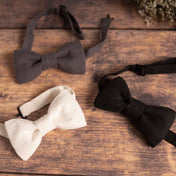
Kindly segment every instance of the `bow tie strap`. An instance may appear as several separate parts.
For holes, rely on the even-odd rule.
[[[52,102],[55,97],[65,90],[68,91],[75,99],[75,92],[70,88],[66,86],[56,86],[56,87],[49,89],[33,99],[31,101],[27,102],[19,107],[18,106],[19,116],[20,114],[22,118],[26,118],[26,116],[27,116],[31,113],[36,111],[40,109],[51,102]]]
[[[120,74],[126,71],[129,71],[129,66],[126,66],[125,68],[117,72],[111,73],[104,75],[98,82],[98,86],[100,90],[102,86],[105,82],[106,81],[108,81],[107,77],[110,76],[115,76]]]
[[[164,61],[161,61],[150,64],[144,65],[134,64],[136,65],[129,65],[127,66],[123,69],[119,71],[112,73],[107,74],[102,77],[99,81],[98,85],[99,85],[100,88],[101,86],[108,76],[115,76],[127,71],[131,71],[137,74],[138,75],[145,76],[147,74],[155,74],[172,73],[176,73],[176,58],[171,58]]]
[[[80,27],[79,26],[79,25],[75,18],[71,13],[67,11],[66,7],[62,5],[61,5],[57,8],[51,8],[46,10],[42,12],[34,18],[32,20],[29,24],[26,31],[25,36],[25,37],[22,48],[25,49],[31,50],[33,41],[34,39],[34,33],[33,31],[35,27],[38,20],[43,16],[50,14],[59,14],[65,19],[65,23],[66,23],[70,25],[73,32],[79,39],[84,39],[84,37]]]
[[[164,61],[161,61],[153,63],[154,64],[141,65],[135,64],[137,65],[130,65],[129,67],[129,71],[133,71],[135,73],[139,75],[144,76],[147,74],[154,74],[171,73],[176,73],[176,58],[171,58]]]
[[[164,139],[165,140],[169,143],[175,146],[176,148],[176,134],[170,130],[169,131],[167,135]]]
[[[109,16],[108,14],[106,18],[102,18],[101,21],[101,28],[100,26],[101,32],[101,42],[94,46],[86,50],[85,49],[85,54],[86,58],[90,58],[92,56],[101,49],[105,42],[107,36],[108,30],[113,19],[114,18],[110,18],[110,14]]]
[[[77,36],[80,40],[84,40],[84,35],[77,21],[73,15],[68,11],[67,10],[65,6],[61,5],[59,6],[60,8],[60,12],[61,16],[63,16],[65,24],[65,26],[71,26],[72,30],[76,37]]]

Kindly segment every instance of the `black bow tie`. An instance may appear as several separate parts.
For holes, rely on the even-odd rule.
[[[90,57],[94,54],[101,49],[106,39],[107,34],[110,24],[113,19],[109,17],[109,15],[105,18],[101,18],[101,42],[93,47],[88,49],[85,52],[79,40],[75,41],[76,42],[71,42],[61,47],[54,53],[43,55],[33,52],[31,50],[32,45],[34,37],[33,31],[35,27],[37,21],[43,16],[52,13],[59,13],[71,27],[72,30],[76,36],[80,39],[84,39],[84,36],[76,20],[73,15],[68,12],[65,6],[59,6],[59,9],[55,8],[49,9],[43,12],[34,18],[30,23],[27,28],[23,44],[22,49],[14,51],[14,67],[18,82],[22,84],[23,83],[31,81],[37,77],[43,70],[50,68],[58,68],[66,72],[74,74],[81,74],[85,73],[86,59]]]
[[[169,130],[175,118],[176,112],[171,109],[165,107],[155,106],[150,106],[143,103],[131,97],[131,95],[128,87],[125,81],[121,77],[117,77],[117,78],[111,80],[109,79],[104,80],[104,81],[100,86],[100,91],[96,98],[95,102],[94,103],[95,107],[97,107],[104,110],[115,112],[119,112],[127,116],[129,119],[140,132],[142,132],[146,139],[152,147],[154,147],[160,142],[164,139],[170,143],[176,146],[176,134]]]

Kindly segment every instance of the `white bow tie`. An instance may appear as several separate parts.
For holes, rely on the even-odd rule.
[[[0,135],[5,136],[3,137],[9,138],[10,142],[18,155],[24,160],[28,160],[36,150],[40,144],[43,136],[50,131],[56,128],[67,130],[74,129],[86,126],[86,121],[83,113],[75,97],[75,92],[71,88],[64,86],[57,86],[46,91],[32,100],[26,103],[19,107],[19,111],[20,110],[23,117],[27,116],[31,113],[40,109],[51,102],[47,113],[39,119],[35,121],[28,120],[19,118],[6,121],[5,124],[0,123]]]

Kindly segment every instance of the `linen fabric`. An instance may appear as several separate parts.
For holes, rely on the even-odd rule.
[[[76,35],[78,39],[84,39],[84,36],[80,28],[78,23],[72,14],[67,10],[65,6],[59,6],[59,8],[52,8],[44,11],[34,18],[29,24],[26,31],[24,41],[21,49],[14,51],[14,65],[15,73],[17,78],[17,82],[21,84],[34,80],[37,77],[45,70],[51,68],[58,68],[65,72],[73,74],[84,74],[86,70],[86,59],[92,56],[101,49],[105,42],[108,30],[112,20],[109,15],[105,18],[101,18],[101,42],[96,45],[86,50],[84,50],[79,40],[66,44],[59,48],[56,52],[48,54],[42,55],[32,51],[31,50],[34,37],[34,33],[33,31],[35,27],[36,23],[42,16],[54,13],[59,14],[63,17],[67,25],[71,26],[72,31]]]
[[[95,107],[105,110],[109,111],[122,113],[123,115],[127,116],[132,123],[138,131],[140,131],[144,136],[148,142],[151,147],[155,147],[158,144],[164,139],[168,142],[176,146],[176,134],[169,130],[174,121],[176,115],[175,111],[167,107],[155,106],[146,105],[146,104],[131,97],[131,95],[128,87],[124,79],[120,77],[116,77],[118,78],[110,79],[106,79],[100,80],[101,84],[99,84],[99,92],[96,98],[94,103]]]
[[[19,107],[19,110],[23,117],[27,116],[31,113],[38,110],[51,102],[47,113],[38,120],[32,121],[25,119],[18,118],[6,121],[4,124],[0,123],[0,135],[1,135],[9,139],[11,144],[19,157],[24,160],[28,160],[33,154],[36,150],[40,144],[43,136],[52,130],[57,128],[60,129],[67,130],[80,128],[86,126],[86,122],[84,114],[75,97],[75,92],[70,88],[66,86],[57,86],[46,91],[32,100],[26,103]]]

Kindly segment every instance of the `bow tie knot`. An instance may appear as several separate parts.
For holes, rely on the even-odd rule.
[[[42,136],[43,136],[54,129],[57,128],[55,124],[56,123],[53,123],[50,119],[48,114],[45,115],[39,119],[35,121],[34,122],[35,125],[40,132]]]
[[[43,71],[48,69],[51,68],[57,68],[58,67],[56,55],[55,57],[56,54],[51,54],[53,55],[49,54],[47,55],[42,55],[40,56],[42,69]]]
[[[130,102],[127,106],[124,112],[124,114],[128,116],[128,118],[129,116],[131,120],[134,121],[138,120],[143,114],[144,109],[146,106],[145,104],[133,98],[131,98]]]

